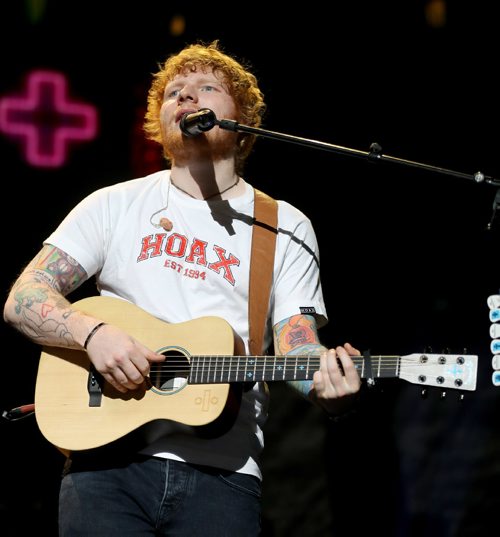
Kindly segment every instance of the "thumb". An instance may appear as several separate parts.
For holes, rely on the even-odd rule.
[[[166,358],[166,356],[162,354],[151,351],[148,355],[147,358],[149,361],[154,362],[161,362],[165,360]]]

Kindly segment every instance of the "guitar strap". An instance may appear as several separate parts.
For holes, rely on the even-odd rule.
[[[276,238],[278,230],[277,225],[277,201],[268,195],[254,188],[254,212],[249,281],[249,347],[251,355],[261,355],[263,351],[263,342],[268,311],[274,263]]]

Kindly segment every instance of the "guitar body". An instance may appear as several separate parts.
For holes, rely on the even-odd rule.
[[[183,384],[178,382],[166,390],[148,384],[137,390],[122,394],[105,382],[102,386],[102,393],[98,394],[98,406],[91,406],[88,386],[91,376],[90,362],[85,352],[53,347],[44,347],[40,358],[35,391],[35,404],[37,424],[45,438],[62,450],[83,450],[101,446],[124,436],[144,424],[157,419],[167,419],[194,426],[206,425],[220,417],[226,405],[230,390],[230,384]],[[156,318],[131,303],[119,299],[98,296],[86,298],[74,304],[76,308],[120,327],[154,351],[166,354],[173,349],[189,361],[189,356],[196,354],[233,355],[235,348],[235,337],[232,327],[223,319],[216,317],[205,317],[183,323],[169,324]]]

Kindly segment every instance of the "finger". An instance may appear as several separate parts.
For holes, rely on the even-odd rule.
[[[337,359],[337,354],[335,349],[330,349],[327,351],[323,351],[320,355],[320,368],[313,377],[315,390],[320,397],[338,397],[339,393],[343,393],[344,389],[343,384],[343,374]]]
[[[147,347],[143,345],[139,342],[136,342],[137,347],[144,357],[148,362],[160,362],[165,360],[167,357],[163,354],[155,352],[151,350]]]
[[[333,384],[335,384],[341,381],[344,374],[343,371],[343,366],[341,361],[339,361],[340,356],[336,349],[329,349],[326,354],[325,357],[326,370],[325,371],[326,375],[330,378]]]
[[[147,357],[148,361],[153,362],[160,362],[165,361],[166,357],[164,354],[158,353],[150,352]]]
[[[361,380],[355,364],[351,356],[346,348],[342,347],[337,347],[337,355],[342,365],[344,376],[344,386],[347,388],[348,392],[356,391],[360,388]]]
[[[137,349],[135,354],[130,357],[131,363],[136,367],[142,378],[137,377],[133,371],[126,372],[127,376],[136,384],[141,384],[150,373],[151,366],[151,362],[156,363],[161,362],[165,360],[165,355],[154,352],[138,342],[136,344]]]
[[[118,389],[123,392],[123,388],[128,389],[136,389],[138,385],[142,384],[144,378],[141,372],[137,368],[129,356],[114,356],[105,366],[103,371],[101,372],[106,379],[110,379],[110,383]]]
[[[345,343],[344,348],[346,349],[350,356],[360,356],[361,354],[361,352],[350,344],[351,343]]]
[[[318,395],[323,394],[326,388],[324,380],[325,376],[320,370],[316,370],[313,375],[313,380],[314,390]]]
[[[126,382],[126,378],[123,376],[122,380],[120,381],[116,379],[113,375],[109,373],[106,373],[102,375],[106,382],[107,382],[112,386],[118,391],[122,393],[126,393],[128,391],[127,387],[123,385],[123,382]]]
[[[150,363],[148,359],[141,354],[135,356],[131,356],[130,361],[130,367],[123,370],[128,378],[137,384],[140,384],[150,373]]]

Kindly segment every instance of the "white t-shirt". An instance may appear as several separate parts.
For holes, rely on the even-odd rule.
[[[63,250],[80,264],[90,277],[95,275],[99,294],[128,300],[162,321],[177,323],[208,315],[225,318],[242,339],[248,353],[248,294],[254,191],[248,183],[244,195],[225,201],[206,201],[193,199],[170,184],[170,170],[163,170],[144,177],[123,182],[95,191],[80,202],[45,241]],[[268,394],[264,383],[255,383],[252,389],[244,392],[241,406],[236,422],[228,432],[216,438],[201,438],[193,432],[193,428],[171,421],[154,422],[151,428],[151,443],[143,452],[147,454],[253,474],[261,478],[259,455],[263,447],[262,427],[266,418]],[[265,349],[272,343],[272,325],[284,319],[304,312],[315,313],[320,327],[327,321],[319,274],[319,256],[317,242],[310,220],[301,212],[284,201],[278,201],[278,229],[268,325],[265,337]],[[161,217],[167,217],[174,226],[169,232],[158,226]]]

